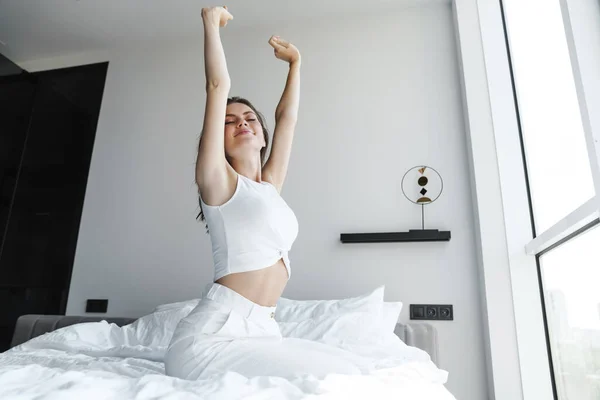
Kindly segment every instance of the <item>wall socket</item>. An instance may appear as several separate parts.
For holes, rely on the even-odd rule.
[[[453,312],[453,305],[441,305],[419,304],[410,304],[410,320],[453,320],[454,313]]]
[[[86,305],[86,313],[105,313],[107,312],[108,300],[106,299],[88,299]]]

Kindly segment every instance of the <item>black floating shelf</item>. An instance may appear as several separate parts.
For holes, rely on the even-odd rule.
[[[371,233],[343,233],[339,236],[342,243],[372,243],[395,242],[427,242],[450,241],[451,237],[451,232],[428,229],[426,230],[410,230],[407,232],[393,232]]]

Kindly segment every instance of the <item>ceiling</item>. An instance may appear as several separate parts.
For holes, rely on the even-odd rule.
[[[133,43],[184,40],[201,33],[201,9],[215,4],[206,0],[0,0],[0,52],[17,62],[87,51],[100,51],[129,45]],[[224,0],[235,19],[228,24],[228,29],[246,28],[258,24],[276,25],[305,19],[326,18],[338,18],[344,15],[366,13],[372,15],[415,6],[450,3],[450,0],[294,0]]]

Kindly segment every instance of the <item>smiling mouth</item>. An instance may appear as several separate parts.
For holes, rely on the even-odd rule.
[[[248,134],[252,134],[252,132],[248,130],[244,130],[246,131],[242,131],[235,135],[236,136]]]

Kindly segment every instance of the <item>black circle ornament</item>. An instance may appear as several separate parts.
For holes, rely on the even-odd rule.
[[[443,190],[443,181],[440,174],[433,168],[428,166],[415,166],[407,171],[402,178],[402,191],[405,197],[411,202],[418,205],[427,205],[432,203],[439,198]]]

